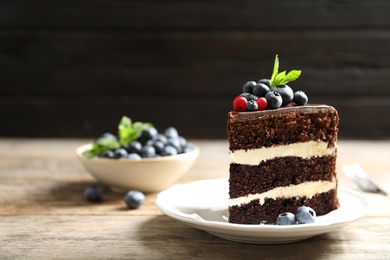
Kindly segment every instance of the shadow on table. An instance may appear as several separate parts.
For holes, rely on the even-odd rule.
[[[338,251],[343,250],[338,246],[340,243],[340,238],[334,238],[341,234],[341,232],[334,232],[331,234],[325,234],[303,241],[289,244],[271,245],[259,245],[234,242],[222,239],[203,231],[196,229],[164,216],[157,216],[144,224],[141,228],[138,235],[142,237],[141,241],[147,241],[144,246],[149,248],[150,256],[165,259],[184,259],[189,257],[193,258],[212,259],[230,259],[255,258],[259,259],[280,258],[284,259],[301,258],[309,258],[314,259],[329,256],[331,251],[337,249]]]

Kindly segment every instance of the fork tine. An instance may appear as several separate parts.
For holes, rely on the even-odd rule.
[[[351,164],[349,165],[343,165],[342,169],[346,176],[350,178],[358,187],[364,191],[369,192],[376,193],[380,193],[384,195],[388,194],[382,190],[370,180],[367,174],[362,167],[358,164]]]

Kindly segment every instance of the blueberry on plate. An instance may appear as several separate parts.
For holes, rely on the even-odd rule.
[[[126,204],[128,209],[136,209],[140,207],[144,202],[145,200],[145,196],[142,192],[135,190],[131,190],[125,195],[124,200],[125,204]]]
[[[296,224],[296,218],[294,214],[290,212],[286,212],[282,213],[278,216],[276,221],[276,225],[292,225]]]
[[[85,199],[91,202],[97,202],[102,201],[103,197],[103,193],[102,189],[96,186],[92,185],[87,187],[86,187],[84,191],[84,195]]]
[[[303,224],[314,223],[315,221],[316,216],[316,212],[311,208],[307,206],[302,206],[297,209],[295,214],[298,224]]]

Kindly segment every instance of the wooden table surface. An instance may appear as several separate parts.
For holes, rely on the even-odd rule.
[[[87,259],[227,259],[269,258],[348,259],[390,259],[390,198],[382,195],[362,193],[370,203],[369,213],[364,217],[339,230],[314,237],[298,243],[275,245],[254,245],[227,241],[181,223],[162,214],[154,204],[156,194],[148,194],[145,202],[138,210],[127,210],[123,201],[123,194],[118,194],[106,189],[104,202],[98,203],[88,203],[82,195],[86,186],[95,183],[94,179],[85,171],[75,156],[75,148],[91,140],[63,139],[0,139],[0,259],[82,258]],[[340,185],[357,190],[355,185],[341,173],[341,165],[349,163],[359,163],[385,191],[390,192],[390,140],[382,141],[339,141],[338,168]],[[201,179],[210,179],[227,176],[229,159],[227,152],[227,142],[218,140],[192,140],[201,148],[201,153],[193,168],[177,183],[183,183]]]

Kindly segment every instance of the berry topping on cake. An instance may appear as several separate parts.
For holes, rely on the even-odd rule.
[[[265,96],[266,101],[267,99],[268,105],[268,109],[276,109],[280,107],[281,107],[282,103],[283,102],[282,97],[278,92],[270,91]]]
[[[281,86],[277,86],[273,88],[272,87],[272,91],[277,92],[281,95],[282,99],[282,106],[284,106],[288,104],[293,100],[294,94],[293,90],[287,85],[279,85]]]
[[[303,105],[307,103],[308,102],[308,98],[306,94],[302,91],[298,91],[294,93],[293,101],[298,105]]]
[[[258,110],[264,110],[266,109],[268,105],[268,101],[263,97],[259,97],[256,101],[256,102],[258,106]]]
[[[246,98],[242,96],[240,96],[236,97],[233,101],[233,107],[235,111],[242,112],[246,110],[246,106],[247,102],[248,102]]]
[[[256,84],[256,82],[254,81],[250,81],[246,82],[243,86],[243,92],[246,93],[251,93],[251,94],[253,93],[253,89]]]
[[[251,111],[256,111],[258,110],[258,106],[256,101],[255,100],[251,100],[247,102],[246,110]]]
[[[255,85],[253,89],[253,94],[259,97],[264,97],[266,93],[268,93],[270,90],[269,86],[263,83],[259,83]]]
[[[301,70],[293,70],[287,73],[286,71],[279,72],[279,62],[278,55],[276,55],[272,75],[270,79],[260,79],[257,83],[254,81],[248,81],[243,86],[243,93],[241,94],[233,100],[233,108],[235,112],[256,111],[267,109],[277,109],[281,107],[296,105],[304,105],[309,101],[305,93],[301,91],[297,91],[294,93],[293,89],[286,84],[297,79],[301,74]]]

